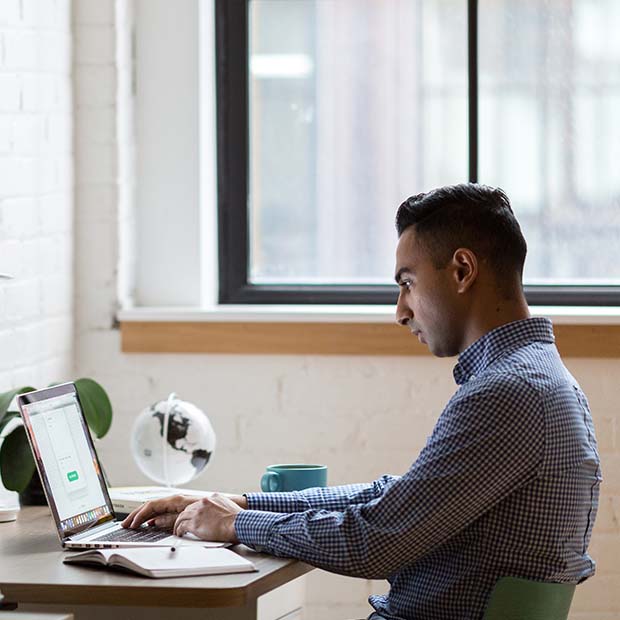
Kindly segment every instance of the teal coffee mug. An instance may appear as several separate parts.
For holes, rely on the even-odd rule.
[[[327,467],[323,465],[291,464],[268,465],[266,473],[261,477],[261,488],[263,492],[284,492],[304,489],[314,487],[325,487],[327,484]]]

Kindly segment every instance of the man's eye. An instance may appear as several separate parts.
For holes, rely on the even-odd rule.
[[[400,284],[401,287],[407,289],[405,290],[410,290],[412,284],[411,280],[402,280]]]

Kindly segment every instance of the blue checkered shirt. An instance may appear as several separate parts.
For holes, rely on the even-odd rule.
[[[422,452],[407,473],[399,477],[387,475],[369,484],[310,489],[296,493],[247,494],[249,509],[239,513],[234,524],[240,542],[275,555],[293,557],[332,572],[369,579],[387,579],[391,586],[388,594],[369,597],[370,604],[385,618],[420,620],[468,620],[481,618],[491,589],[500,577],[509,575],[543,581],[579,582],[594,574],[594,562],[586,553],[597,509],[601,471],[587,398],[559,358],[550,321],[533,317],[498,327],[472,344],[460,356],[453,375],[459,387],[443,411]]]

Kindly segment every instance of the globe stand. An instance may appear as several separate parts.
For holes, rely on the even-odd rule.
[[[171,392],[167,400],[163,426],[162,439],[163,467],[164,479],[164,483],[167,488],[171,487],[169,476],[168,467],[167,448],[169,428],[169,423],[170,411],[173,406],[173,401],[177,398],[176,393]]]

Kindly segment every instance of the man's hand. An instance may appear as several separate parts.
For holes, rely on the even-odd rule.
[[[248,504],[247,497],[243,495],[225,494],[220,494],[230,499],[238,505],[241,509],[248,510]]]
[[[177,536],[183,536],[188,532],[204,540],[238,543],[234,526],[235,517],[242,509],[236,501],[223,495],[215,493],[211,496],[203,498],[188,505],[178,516],[174,525],[173,533]]]
[[[172,529],[179,514],[185,510],[191,504],[199,501],[199,498],[180,495],[176,495],[164,498],[147,502],[130,513],[122,522],[122,527],[135,529],[141,526],[144,522],[162,529]]]

